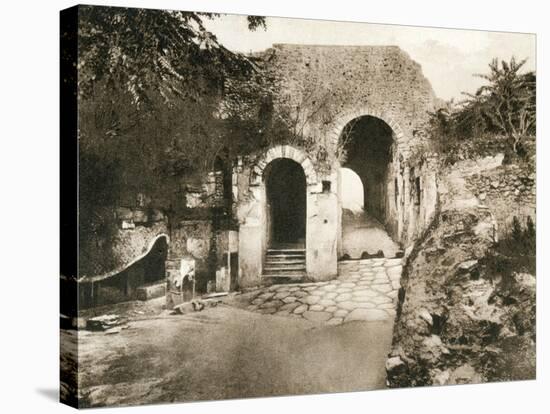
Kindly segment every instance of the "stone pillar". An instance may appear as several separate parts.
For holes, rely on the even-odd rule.
[[[244,287],[255,286],[260,284],[263,267],[263,258],[265,251],[265,188],[262,186],[249,187],[253,198],[241,209],[246,210],[246,215],[241,221],[238,240],[239,250],[239,286]]]
[[[330,192],[322,192],[318,191],[321,183],[314,186],[308,186],[307,205],[306,242],[306,268],[308,277],[314,280],[328,280],[337,276],[338,222],[339,217],[338,208],[337,185],[333,182]]]

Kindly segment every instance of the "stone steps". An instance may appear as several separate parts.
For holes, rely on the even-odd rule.
[[[266,265],[268,264],[276,266],[279,265],[292,265],[303,264],[305,259],[301,258],[288,258],[284,257],[280,258],[273,258],[267,257],[266,260]]]
[[[281,263],[277,264],[272,264],[272,263],[264,265],[264,272],[298,271],[304,271],[306,270],[304,261],[299,263],[293,264],[285,264]]]
[[[267,249],[265,260],[264,269],[262,277],[266,279],[270,279],[279,283],[283,281],[294,282],[303,280],[306,276],[305,249],[282,248],[278,249],[272,249]]]

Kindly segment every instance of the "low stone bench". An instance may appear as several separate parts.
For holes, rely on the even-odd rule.
[[[138,300],[145,301],[156,298],[161,297],[166,295],[166,281],[162,280],[160,281],[138,287],[136,291],[136,295]]]

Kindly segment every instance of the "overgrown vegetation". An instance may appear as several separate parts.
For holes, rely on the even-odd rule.
[[[536,76],[535,72],[520,73],[526,61],[522,60],[518,62],[513,57],[510,62],[494,60],[489,64],[489,73],[477,75],[487,82],[473,94],[465,94],[466,99],[458,104],[451,102],[430,115],[429,131],[438,152],[450,163],[477,155],[485,155],[496,150],[503,151],[510,157],[525,157],[529,140],[534,137],[536,129]]]
[[[224,164],[242,144],[233,135],[224,133],[227,122],[219,116],[219,106],[227,80],[250,77],[255,71],[254,64],[243,55],[229,51],[204,27],[203,20],[218,18],[217,14],[159,10],[81,6],[79,16],[78,96],[79,105],[80,211],[80,251],[109,258],[109,241],[113,241],[113,207],[117,205],[133,206],[138,193],[146,193],[156,206],[170,212],[181,198],[181,186],[186,177],[212,170],[215,163]],[[250,31],[265,26],[265,18],[251,15],[248,19]],[[87,260],[81,260],[81,271],[86,272]]]
[[[518,218],[514,216],[511,226],[505,237],[501,238],[489,252],[484,261],[486,268],[486,275],[493,280],[501,283],[502,287],[506,288],[513,285],[514,274],[521,273],[528,273],[532,275],[536,275],[536,232],[535,225],[530,215],[523,226]]]

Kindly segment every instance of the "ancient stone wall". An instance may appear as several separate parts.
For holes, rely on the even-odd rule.
[[[428,118],[428,112],[434,110],[438,102],[428,81],[421,72],[421,67],[396,46],[318,46],[279,44],[254,56],[260,66],[274,81],[275,100],[274,107],[275,116],[285,116],[309,145],[299,142],[288,145],[277,145],[244,159],[238,167],[233,184],[236,216],[240,225],[240,274],[244,285],[259,283],[266,244],[265,189],[262,185],[262,174],[266,164],[274,158],[271,152],[288,147],[291,152],[302,151],[297,162],[302,164],[308,180],[306,254],[307,274],[316,279],[327,279],[336,275],[336,263],[341,243],[341,207],[338,175],[342,153],[341,137],[346,125],[355,119],[365,116],[378,117],[391,128],[393,144],[384,184],[386,225],[394,239],[406,246],[412,243],[433,218],[437,201],[435,170],[430,163],[410,158],[425,143],[421,131]],[[290,155],[280,153],[279,157],[294,158]]]
[[[467,186],[478,198],[484,204],[489,207],[497,222],[499,236],[504,236],[511,228],[513,217],[517,217],[523,225],[529,216],[536,223],[536,197],[534,165],[525,163],[523,164],[503,165],[492,170],[470,176],[466,181]]]
[[[438,211],[432,224],[417,242],[408,259],[403,276],[392,350],[386,365],[389,387],[438,385],[510,380],[532,379],[535,375],[535,274],[520,273],[505,277],[502,263],[496,267],[500,273],[497,278],[493,273],[495,256],[491,251],[498,239],[497,230],[515,214],[517,209],[534,210],[534,177],[528,165],[502,165],[504,154],[462,161],[443,169],[438,178],[439,198]]]
[[[274,46],[261,54],[266,69],[279,83],[279,94],[276,108],[285,111],[294,110],[296,122],[303,127],[304,135],[324,145],[332,162],[331,168],[323,177],[322,162],[313,154],[309,154],[320,174],[320,180],[330,180],[330,174],[338,170],[340,163],[339,155],[342,132],[348,123],[361,116],[372,116],[380,119],[390,126],[393,132],[392,154],[385,185],[386,191],[386,224],[393,238],[406,246],[422,231],[432,218],[436,200],[436,193],[434,172],[409,157],[425,144],[422,130],[428,118],[428,112],[433,111],[439,104],[427,79],[423,76],[420,65],[415,62],[403,51],[395,46],[310,46],[285,44]],[[413,182],[420,176],[423,203],[410,202],[417,185]],[[338,193],[336,180],[330,184]]]
[[[331,139],[335,145],[344,126],[354,118],[365,115],[375,116],[385,121],[394,131],[400,144],[406,147],[408,142],[414,139],[427,119],[427,112],[433,110],[439,104],[428,81],[423,75],[420,65],[412,60],[406,53],[396,46],[318,46],[277,44],[262,54],[268,69],[280,81],[280,103],[295,108],[300,107],[303,114],[316,110],[327,116],[319,117],[311,116],[308,120],[309,127],[315,137]],[[323,104],[331,110],[324,111],[318,108]]]

